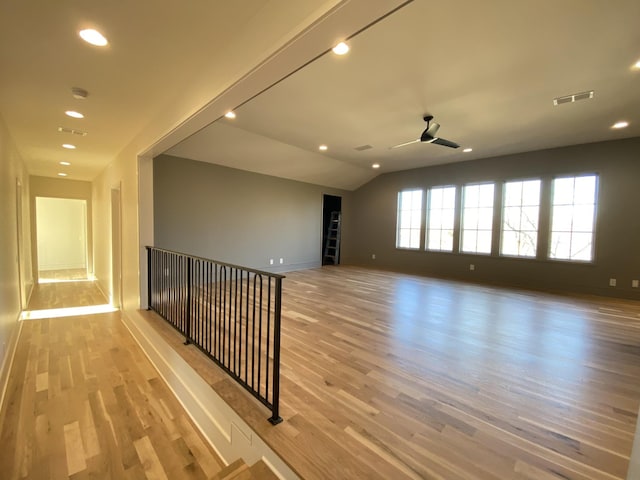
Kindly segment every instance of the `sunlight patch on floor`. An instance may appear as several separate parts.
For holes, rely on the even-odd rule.
[[[81,282],[91,282],[95,280],[95,277],[88,277],[90,278],[76,279],[68,279],[46,278],[42,278],[38,279],[38,283],[41,284],[58,283]]]
[[[109,304],[105,304],[101,305],[85,306],[62,308],[38,310],[23,311],[21,315],[21,320],[34,320],[48,318],[55,318],[108,313],[118,311],[118,309]]]

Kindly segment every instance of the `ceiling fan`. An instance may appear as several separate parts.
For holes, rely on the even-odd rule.
[[[435,136],[441,125],[435,122],[431,123],[434,117],[431,115],[426,115],[422,118],[427,122],[427,128],[422,133],[419,139],[407,142],[390,147],[392,149],[401,147],[415,143],[421,142],[422,143],[433,143],[453,148],[460,148],[457,143]]]

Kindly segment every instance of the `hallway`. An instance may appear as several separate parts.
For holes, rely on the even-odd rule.
[[[225,464],[208,445],[120,320],[120,312],[24,320],[3,410],[0,414],[0,471],[3,479],[29,478],[34,479],[100,478],[109,479],[207,479],[216,478]],[[93,281],[41,284],[37,285],[30,303],[32,309],[66,308],[107,303]]]

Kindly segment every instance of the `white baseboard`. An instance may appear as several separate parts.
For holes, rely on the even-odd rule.
[[[94,282],[100,292],[105,298],[108,301],[106,302],[110,302],[111,300],[110,294],[106,291],[105,290],[103,286],[99,280],[95,280],[95,282]]]
[[[239,458],[243,459],[249,466],[260,460],[263,460],[281,480],[300,480],[290,468],[246,423],[153,328],[145,317],[138,310],[123,312],[123,322],[201,432],[221,458],[227,465]]]
[[[627,475],[627,480],[636,480],[640,479],[640,410],[638,413],[638,418],[636,426],[636,431],[633,444],[629,467]]]
[[[0,411],[2,411],[6,397],[10,372],[12,368],[22,327],[23,322],[19,320],[20,316],[19,315],[8,343],[8,347],[6,351],[0,367]],[[0,416],[0,424],[2,420]]]

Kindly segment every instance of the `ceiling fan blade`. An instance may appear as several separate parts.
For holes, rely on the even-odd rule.
[[[445,146],[452,148],[459,148],[459,146],[457,143],[441,138],[436,138],[430,143],[433,143]]]
[[[419,139],[414,140],[389,147],[391,149],[399,148],[405,146],[415,143],[419,143],[421,140]]]

